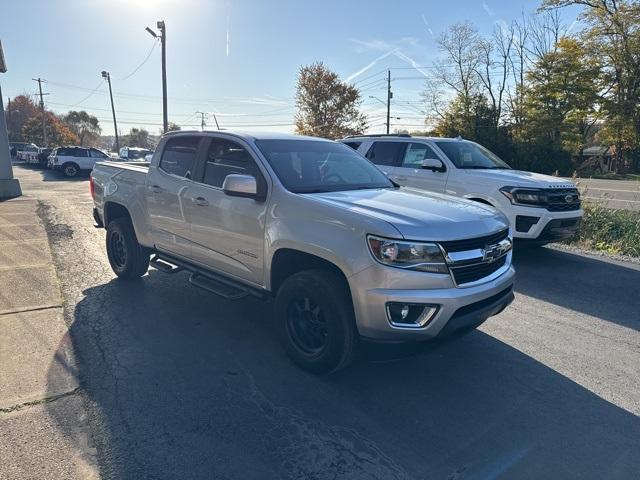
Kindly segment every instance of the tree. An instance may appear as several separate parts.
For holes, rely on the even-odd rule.
[[[39,116],[41,122],[41,113],[39,109],[29,96],[23,94],[12,99],[8,105],[5,113],[9,140],[18,142],[25,141],[22,132],[25,125],[32,119]]]
[[[132,147],[138,147],[151,149],[154,145],[149,132],[143,128],[136,128],[132,128],[127,136],[125,136],[121,142],[122,145],[126,145]]]
[[[62,119],[50,111],[46,111],[46,121],[47,141],[50,146],[55,146],[72,145],[77,144],[79,140],[77,136]],[[31,142],[40,145],[44,145],[44,141],[42,129],[42,121],[40,115],[31,118],[23,127],[21,133],[24,141]]]
[[[97,117],[89,114],[85,111],[69,111],[63,118],[69,127],[78,137],[80,146],[83,146],[88,144],[93,145],[100,135],[101,131]]]
[[[331,71],[320,61],[311,65],[301,67],[298,74],[296,100],[298,111],[295,116],[295,124],[296,132],[300,134],[336,139],[349,135],[360,134],[366,129],[366,116],[360,113],[358,109],[361,101],[359,92],[354,86],[341,82],[337,74]]]
[[[523,99],[523,123],[515,138],[524,147],[523,152],[529,159],[529,168],[550,172],[559,170],[563,173],[570,173],[570,162],[571,154],[584,149],[587,139],[589,125],[593,125],[598,114],[600,66],[584,45],[574,39],[564,37],[559,40],[551,51],[542,54],[526,75],[527,85]]]
[[[543,8],[552,9],[570,6],[580,6],[584,8],[581,19],[586,23],[586,28],[582,33],[592,54],[603,59],[604,100],[603,105],[606,120],[603,128],[599,135],[602,141],[615,146],[615,157],[611,166],[613,170],[640,169],[640,3],[636,0],[543,0]]]

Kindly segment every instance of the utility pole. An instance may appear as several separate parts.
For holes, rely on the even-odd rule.
[[[390,105],[391,99],[393,96],[393,94],[391,90],[391,84],[390,69],[388,70],[387,83],[387,111],[386,132],[387,136],[390,132]]]
[[[119,139],[116,119],[116,115],[115,111],[111,84],[110,77],[110,73],[106,71],[102,71],[101,74],[103,78],[107,80],[109,89],[111,105],[113,118],[115,135],[116,151],[119,155],[120,146],[119,148]]]
[[[201,115],[201,130],[205,130],[204,129],[206,125],[205,118],[206,114],[207,116],[206,112],[201,112],[199,111],[195,113]]]
[[[48,93],[43,94],[41,84],[44,81],[39,78],[35,79],[31,79],[38,83],[39,92],[40,100],[40,105],[42,117],[42,121],[43,139],[44,144],[43,147],[46,147],[48,143],[47,141],[46,126],[46,115],[44,106],[43,95],[48,95]]]
[[[145,28],[147,32],[155,38],[159,38],[161,42],[162,75],[163,103],[163,125],[164,133],[168,132],[168,123],[167,100],[167,90],[166,67],[166,29],[164,21],[157,21],[157,27],[161,34],[159,35],[149,27]]]

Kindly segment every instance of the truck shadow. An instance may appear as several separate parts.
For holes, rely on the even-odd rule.
[[[114,281],[85,290],[85,296],[69,313],[71,339],[79,364],[82,387],[96,432],[99,464],[104,478],[305,478],[452,479],[473,478],[633,478],[640,469],[640,419],[499,340],[479,331],[415,355],[386,362],[359,361],[348,369],[327,377],[314,377],[299,370],[287,361],[273,334],[270,306],[257,300],[225,301],[186,286],[183,273],[169,276],[152,271],[139,282]],[[57,418],[58,428],[65,429],[65,418]],[[49,410],[55,420],[56,409]]]
[[[517,273],[516,292],[575,311],[603,319],[625,327],[640,330],[640,296],[637,289],[640,284],[640,265],[630,265],[626,266],[604,259],[591,258],[549,248],[534,248],[532,249],[517,249],[514,253],[514,264]]]

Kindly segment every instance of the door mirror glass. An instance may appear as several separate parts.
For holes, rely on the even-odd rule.
[[[421,167],[423,169],[431,170],[435,172],[442,172],[446,171],[446,168],[440,159],[429,158],[422,160]]]
[[[234,196],[252,198],[257,198],[258,194],[257,182],[256,178],[250,175],[236,174],[230,174],[225,177],[222,187],[224,193],[230,196]]]

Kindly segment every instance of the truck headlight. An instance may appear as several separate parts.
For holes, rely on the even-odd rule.
[[[448,274],[449,271],[441,251],[438,245],[434,243],[427,243],[409,242],[372,236],[370,234],[367,238],[369,248],[373,256],[378,262],[389,266],[426,272]]]
[[[547,194],[544,190],[513,187],[503,187],[499,191],[510,200],[512,204],[530,206],[543,206],[547,204]]]

